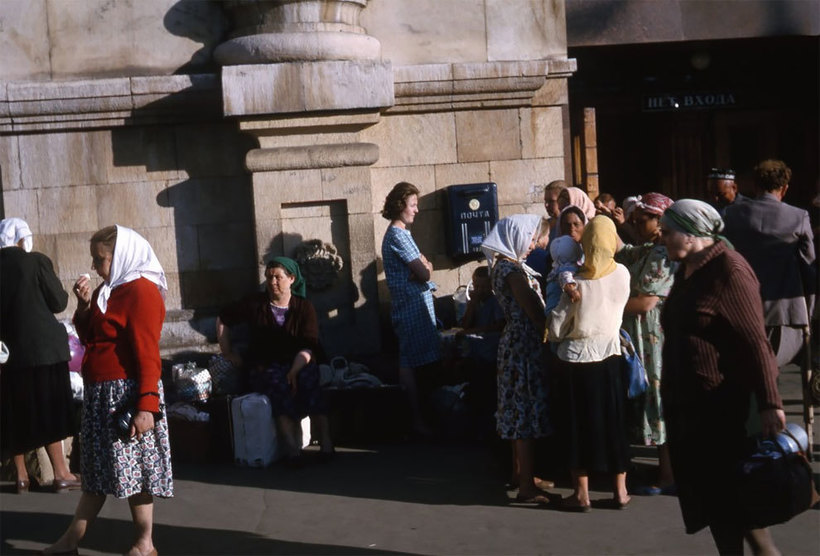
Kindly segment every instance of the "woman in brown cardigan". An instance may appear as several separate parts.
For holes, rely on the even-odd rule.
[[[716,210],[703,201],[679,200],[666,210],[661,220],[662,232],[670,260],[682,262],[665,305],[661,321],[666,337],[663,349],[662,401],[672,465],[687,533],[692,534],[708,526],[720,554],[742,554],[744,537],[756,554],[778,554],[768,529],[752,529],[744,523],[732,480],[736,463],[744,455],[747,434],[745,426],[749,415],[751,394],[755,394],[763,436],[773,436],[785,427],[785,416],[776,383],[778,370],[774,354],[765,334],[758,282],[748,263],[719,235],[724,225]]]
[[[298,440],[300,420],[309,415],[319,431],[321,451],[319,456],[322,461],[328,461],[334,454],[329,427],[326,404],[320,387],[318,363],[323,357],[319,339],[318,319],[314,307],[306,298],[306,287],[298,265],[294,260],[284,257],[274,257],[265,266],[265,291],[253,294],[221,311],[217,320],[217,335],[222,355],[239,367],[243,362],[233,348],[229,328],[244,323],[248,325],[250,334],[248,354],[245,361],[250,371],[250,380],[252,389],[269,397],[277,428],[285,443],[288,464],[301,464],[301,446]]]

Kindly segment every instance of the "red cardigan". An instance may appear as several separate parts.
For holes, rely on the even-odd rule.
[[[130,378],[138,382],[140,395],[137,401],[137,410],[159,413],[158,382],[161,377],[161,362],[159,350],[159,341],[165,314],[165,307],[158,286],[143,277],[133,281],[114,288],[108,301],[107,311],[102,313],[96,303],[99,287],[92,296],[91,309],[82,313],[74,312],[74,323],[79,337],[86,347],[82,365],[83,378],[88,383]]]

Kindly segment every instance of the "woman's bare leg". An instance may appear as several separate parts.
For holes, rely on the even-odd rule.
[[[749,544],[755,556],[779,556],[781,554],[775,545],[769,529],[767,528],[749,530],[744,533],[744,537]]]
[[[589,506],[590,502],[588,486],[588,475],[585,470],[573,469],[571,472],[574,488],[573,494],[569,497],[565,499],[565,504],[571,506]]]
[[[286,457],[298,457],[301,453],[301,445],[298,441],[297,429],[301,432],[300,424],[291,418],[285,415],[276,417],[277,428],[280,435],[281,434],[285,444],[286,450]]]
[[[526,498],[543,495],[543,491],[537,487],[534,474],[535,460],[533,439],[515,439],[513,450],[516,456],[519,485],[519,497]]]
[[[17,454],[13,456],[14,464],[16,469],[17,477],[18,482],[22,480],[28,481],[29,477],[28,472],[26,467],[24,454]]]
[[[47,444],[45,448],[54,472],[54,480],[75,480],[78,478],[72,474],[69,469],[64,456],[63,445],[63,440]]]
[[[91,522],[95,519],[102,507],[106,499],[105,495],[97,495],[86,492],[83,492],[70,525],[57,542],[44,550],[45,554],[65,552],[75,549],[86,533],[87,529]]]
[[[153,514],[153,498],[151,494],[143,493],[139,493],[128,498],[129,505],[136,530],[136,539],[133,545],[127,554],[130,556],[141,556],[151,554],[154,549],[152,538]]]
[[[430,434],[432,431],[425,422],[421,410],[418,389],[414,369],[407,367],[400,367],[399,372],[399,381],[401,385],[406,391],[411,410],[414,431],[423,434]]]
[[[626,472],[618,473],[613,476],[613,496],[616,502],[622,504],[626,504],[630,501],[630,497],[627,492],[626,481]]]

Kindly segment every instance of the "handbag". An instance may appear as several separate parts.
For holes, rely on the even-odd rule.
[[[778,436],[795,442],[783,442],[778,440],[756,439],[754,445],[754,453],[745,457],[738,463],[736,477],[737,481],[738,509],[742,513],[743,523],[750,528],[761,528],[787,521],[816,504],[820,498],[817,493],[812,478],[812,469],[803,451],[799,440],[786,428]],[[788,449],[789,445],[799,447]]]
[[[627,396],[630,400],[636,398],[645,393],[648,387],[648,382],[646,371],[640,358],[636,351],[630,336],[624,329],[620,329],[620,335],[621,347],[623,359],[623,365],[624,379],[627,386]]]

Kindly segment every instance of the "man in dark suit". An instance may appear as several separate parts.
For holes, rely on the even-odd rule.
[[[778,364],[783,365],[792,360],[802,346],[804,328],[809,325],[816,279],[813,275],[815,253],[808,211],[781,202],[789,187],[791,171],[784,162],[777,160],[764,160],[753,169],[759,197],[728,206],[724,218],[726,235],[753,268],[760,283],[766,323],[772,345],[778,357]]]

